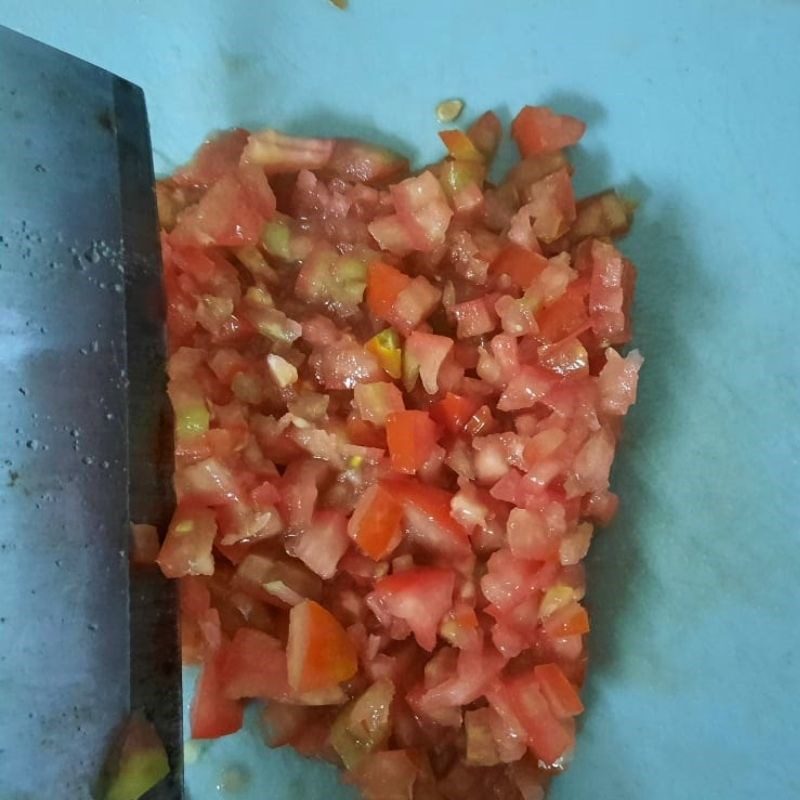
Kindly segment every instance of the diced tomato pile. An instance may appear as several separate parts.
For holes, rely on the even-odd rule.
[[[203,145],[193,162],[157,186],[168,310],[169,392],[175,414],[176,512],[156,559],[165,575],[180,580],[184,660],[203,665],[191,716],[193,737],[213,739],[240,729],[244,701],[261,699],[270,742],[340,763],[367,800],[540,799],[550,775],[565,766],[573,750],[586,664],[585,637],[589,631],[583,562],[597,525],[607,524],[618,506],[608,480],[623,417],[635,399],[641,356],[618,352],[630,340],[635,268],[611,242],[631,224],[631,207],[612,191],[576,201],[565,149],[582,138],[582,121],[529,105],[510,128],[523,157],[497,186],[486,177],[502,132],[496,115],[485,113],[468,130],[443,132],[444,159],[415,173],[404,158],[383,148],[351,140],[294,138],[275,131],[229,131]],[[141,529],[137,554],[153,552],[153,532]]]

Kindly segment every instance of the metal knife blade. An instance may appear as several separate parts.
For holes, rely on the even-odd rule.
[[[132,707],[145,709],[164,739],[173,769],[171,777],[148,795],[151,800],[173,800],[183,797],[180,671],[175,590],[155,571],[129,570],[130,521],[165,525],[172,507],[170,418],[164,391],[163,306],[149,134],[143,93],[135,86],[87,63],[0,27],[0,319],[0,648],[0,798],[88,798],[111,735]]]

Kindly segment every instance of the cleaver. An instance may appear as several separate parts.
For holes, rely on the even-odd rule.
[[[130,523],[150,523],[163,531],[171,513],[171,418],[165,395],[163,305],[152,161],[143,91],[119,77],[0,26],[0,439],[0,800],[81,800],[90,798],[111,738],[132,709],[141,710],[155,725],[166,746],[172,774],[147,794],[148,800],[175,800],[183,797],[180,660],[175,589],[154,569],[129,566]]]

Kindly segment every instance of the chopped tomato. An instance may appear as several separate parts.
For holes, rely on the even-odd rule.
[[[452,433],[459,433],[464,430],[467,423],[479,408],[480,402],[472,397],[458,395],[448,391],[444,397],[433,405],[430,412],[433,419],[443,425]]]
[[[196,206],[191,206],[180,215],[176,226],[170,235],[173,242],[180,245],[206,246],[210,245],[239,246],[258,242],[265,220],[271,216],[275,209],[275,198],[263,172],[255,168],[241,168],[236,172],[224,175],[211,187]]]
[[[132,524],[131,562],[140,566],[148,566],[154,564],[157,558],[160,548],[160,544],[158,532],[156,527],[152,525],[140,524]]]
[[[392,479],[384,482],[385,487],[402,503],[412,538],[436,552],[442,552],[450,554],[461,554],[468,548],[468,539],[466,531],[451,515],[451,504],[453,495],[449,492],[434,486],[430,486],[413,479],[398,480]]]
[[[328,689],[353,677],[357,670],[357,660],[355,648],[342,626],[330,612],[312,600],[306,600],[293,607],[290,614],[287,650],[288,676],[290,686],[296,692],[309,692]]]
[[[189,505],[179,505],[174,515],[163,544],[156,560],[165,576],[174,578],[189,575],[211,575],[214,571],[214,563],[212,549],[217,530],[217,525],[213,511]]]
[[[584,707],[575,688],[557,664],[552,663],[537,665],[534,669],[534,675],[540,689],[547,700],[554,714],[561,719],[576,716],[583,712]]]
[[[447,148],[451,156],[455,159],[470,161],[484,161],[484,156],[468,135],[459,130],[447,130],[439,132],[439,136]]]
[[[231,699],[237,699],[253,697],[278,700],[285,699],[291,694],[288,683],[286,655],[279,641],[266,633],[251,628],[243,627],[236,631],[233,639],[224,649],[220,659],[219,672],[220,685],[225,696]]]
[[[377,562],[389,555],[399,543],[402,537],[402,526],[403,508],[390,489],[378,484],[365,491],[354,510],[348,526],[348,533],[361,551]]]
[[[387,442],[393,468],[399,472],[413,474],[425,464],[435,446],[437,437],[437,427],[426,412],[412,410],[391,412],[386,419]]]
[[[507,274],[515,285],[524,290],[531,286],[540,275],[547,265],[547,260],[543,255],[525,248],[517,244],[511,243],[505,247],[491,263],[490,269],[493,274],[500,275]]]
[[[533,156],[559,150],[577,143],[584,134],[586,127],[582,121],[568,115],[559,115],[545,107],[525,106],[513,120],[511,128],[512,136],[516,142],[523,157]]]
[[[378,581],[368,602],[380,619],[390,617],[402,620],[408,624],[420,646],[428,651],[432,651],[436,642],[437,632],[441,619],[452,604],[452,597],[455,584],[455,574],[450,570],[430,568],[416,568],[389,576]]]
[[[529,746],[535,755],[546,765],[554,765],[571,750],[574,744],[574,726],[569,719],[561,720],[554,715],[537,682],[534,673],[530,672],[505,681],[503,689],[513,709],[514,716],[518,719],[527,736]]]
[[[399,295],[411,282],[411,278],[392,266],[383,262],[377,261],[369,265],[367,288],[367,303],[370,310],[376,317],[388,321],[392,315],[393,306]]]
[[[590,627],[588,613],[577,601],[571,601],[560,609],[549,616],[544,623],[544,629],[550,636],[561,637],[579,635],[589,633]]]
[[[536,318],[539,330],[543,337],[551,342],[558,342],[566,337],[580,332],[586,329],[589,321],[588,310],[588,281],[579,278],[568,287],[562,296],[550,305],[546,306],[537,313]]]
[[[243,707],[241,702],[226,696],[222,679],[222,660],[224,653],[220,652],[205,663],[200,675],[191,708],[190,717],[192,739],[214,739],[234,733],[241,729],[243,722]]]
[[[238,165],[242,152],[249,136],[248,131],[239,128],[223,132],[204,143],[195,156],[192,162],[179,170],[173,175],[172,180],[179,185],[199,187],[207,187],[217,181],[227,173],[235,170]]]
[[[541,800],[549,776],[570,758],[587,661],[586,558],[597,525],[609,522],[618,505],[610,474],[624,416],[635,400],[642,356],[616,349],[630,339],[635,268],[610,241],[629,230],[633,207],[613,191],[577,200],[566,150],[583,136],[584,123],[543,107],[525,106],[510,126],[523,158],[496,184],[488,175],[503,132],[497,114],[484,113],[465,131],[443,131],[444,158],[413,174],[405,157],[380,146],[349,139],[292,137],[275,130],[227,132],[202,146],[192,163],[157,186],[169,341],[168,390],[174,421],[176,513],[160,546],[154,529],[138,526],[131,557],[180,579],[182,658],[203,668],[191,716],[195,735],[213,737],[239,729],[245,699],[267,700],[268,743],[340,762],[367,800]]]

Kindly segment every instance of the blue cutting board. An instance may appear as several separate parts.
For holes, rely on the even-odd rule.
[[[624,247],[640,268],[635,341],[646,356],[639,402],[631,415],[613,482],[624,500],[617,522],[597,540],[590,561],[592,670],[586,697],[588,706],[574,764],[554,786],[552,800],[789,800],[800,796],[800,661],[800,514],[800,404],[797,326],[800,315],[800,4],[791,0],[467,0],[354,0],[346,13],[321,0],[75,0],[71,2],[0,0],[0,21],[106,67],[142,85],[148,98],[157,168],[164,173],[186,158],[209,130],[238,124],[279,126],[293,132],[362,135],[401,145],[420,160],[438,156],[434,106],[445,97],[460,96],[468,102],[464,120],[493,107],[507,120],[523,103],[546,103],[584,118],[591,128],[575,155],[578,188],[588,193],[614,183],[641,202],[639,217]],[[349,797],[330,768],[262,747],[255,732],[208,745],[186,772],[191,800]]]

